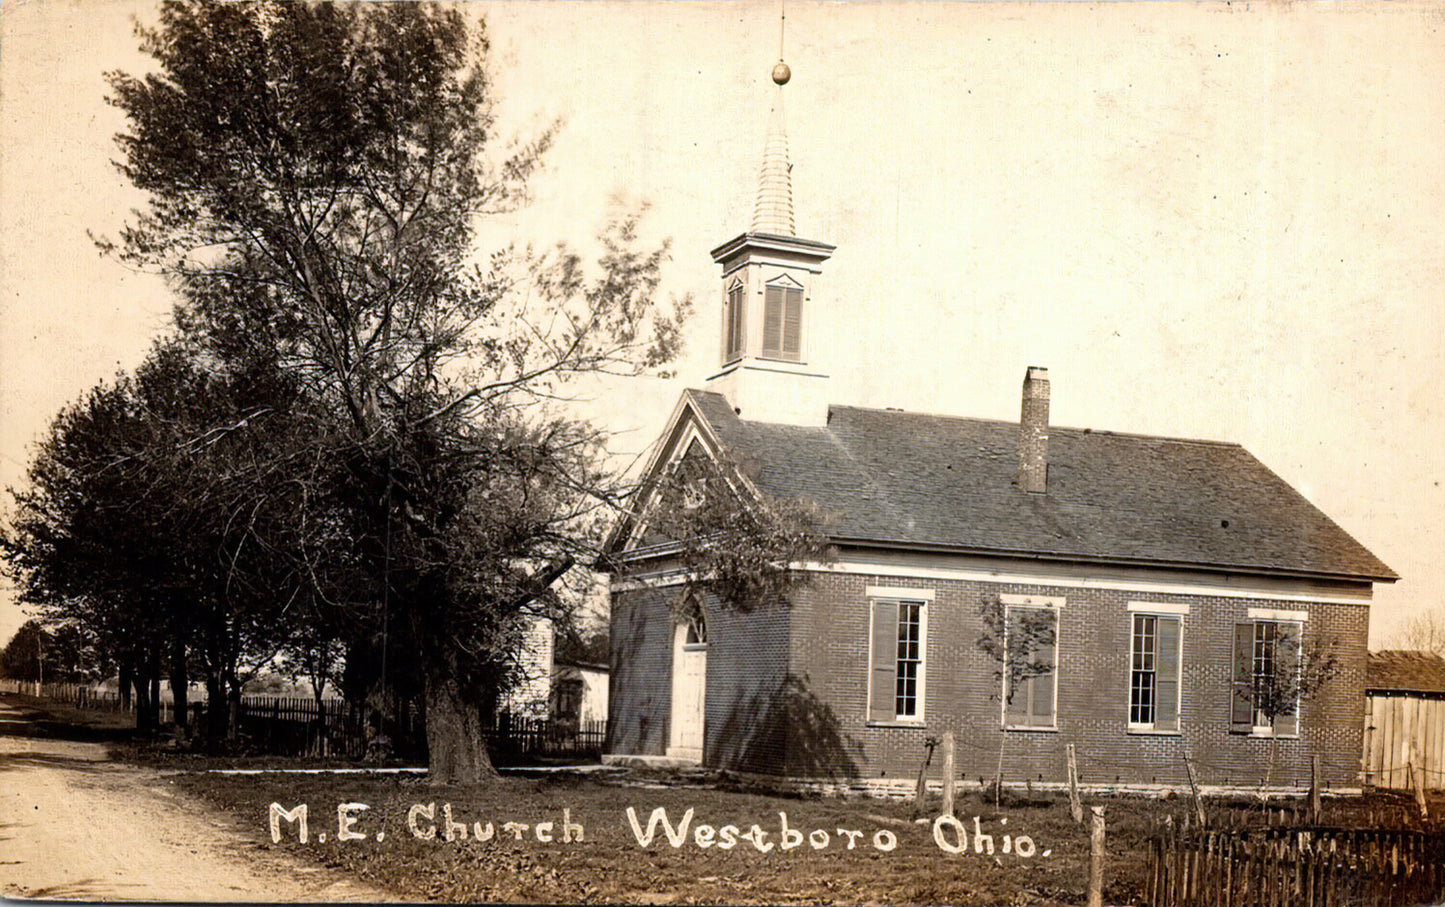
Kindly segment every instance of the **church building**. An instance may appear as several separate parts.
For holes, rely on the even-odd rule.
[[[1004,782],[1064,783],[1072,747],[1083,786],[1159,788],[1187,783],[1186,758],[1206,788],[1304,784],[1315,765],[1333,788],[1359,787],[1368,615],[1374,582],[1394,582],[1394,572],[1237,444],[1056,427],[1049,422],[1050,383],[1046,368],[1023,366],[1019,423],[847,406],[830,400],[820,319],[842,317],[816,289],[834,246],[796,236],[781,100],[789,69],[780,61],[772,76],[778,86],[752,227],[711,251],[721,269],[718,368],[702,387],[682,393],[648,470],[664,476],[685,456],[703,455],[730,466],[735,482],[760,494],[809,502],[822,514],[836,558],[799,566],[809,578],[785,603],[740,611],[692,589],[671,545],[646,534],[646,496],[612,536],[610,709],[605,761],[704,766],[826,791],[910,789],[932,741],[953,732],[960,777],[992,779],[1002,760]]]

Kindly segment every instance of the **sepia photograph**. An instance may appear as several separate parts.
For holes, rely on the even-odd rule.
[[[1434,904],[1445,900],[1445,5],[1433,2],[876,2],[0,0],[0,897],[22,901],[1026,905]]]

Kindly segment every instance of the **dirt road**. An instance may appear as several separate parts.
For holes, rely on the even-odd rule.
[[[162,774],[107,762],[103,744],[37,737],[35,725],[15,706],[0,701],[0,894],[12,897],[97,900],[262,901],[395,900],[390,893],[339,878],[322,869],[305,866],[277,853],[259,851],[234,825],[181,794]]]

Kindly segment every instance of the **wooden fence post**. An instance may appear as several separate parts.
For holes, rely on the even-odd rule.
[[[1429,821],[1429,812],[1424,787],[1424,772],[1416,767],[1410,765],[1415,797],[1422,821]]]
[[[1194,770],[1190,759],[1187,755],[1183,757],[1190,786],[1195,813],[1199,826],[1203,828],[1205,824],[1205,814]]]
[[[955,805],[956,777],[955,748],[955,739],[953,731],[947,731],[942,738],[943,756],[943,801],[941,806],[940,815],[953,816]]]
[[[1071,815],[1076,824],[1081,824],[1083,820],[1083,811],[1078,789],[1078,779],[1075,746],[1072,742],[1066,746],[1069,794]]]
[[[1316,753],[1312,755],[1311,766],[1309,805],[1310,819],[1311,824],[1319,824],[1321,820],[1321,805],[1319,779],[1320,769],[1320,755]]]
[[[1105,839],[1105,829],[1104,806],[1091,806],[1090,859],[1090,870],[1087,900],[1088,907],[1102,907],[1103,870]]]

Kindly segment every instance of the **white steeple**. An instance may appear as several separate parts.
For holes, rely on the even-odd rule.
[[[752,227],[753,232],[784,236],[795,236],[790,171],[783,110],[783,87],[790,77],[790,69],[780,61],[773,71],[773,80],[778,86],[771,115],[760,175]]]
[[[827,422],[826,374],[819,368],[824,352],[817,343],[823,308],[813,294],[822,264],[833,253],[833,245],[795,237],[790,165],[783,116],[783,87],[791,78],[790,68],[780,59],[771,74],[777,87],[759,179],[756,203],[751,229],[712,251],[712,257],[723,266],[721,371],[708,379],[707,388],[722,393],[745,420],[820,426]]]

